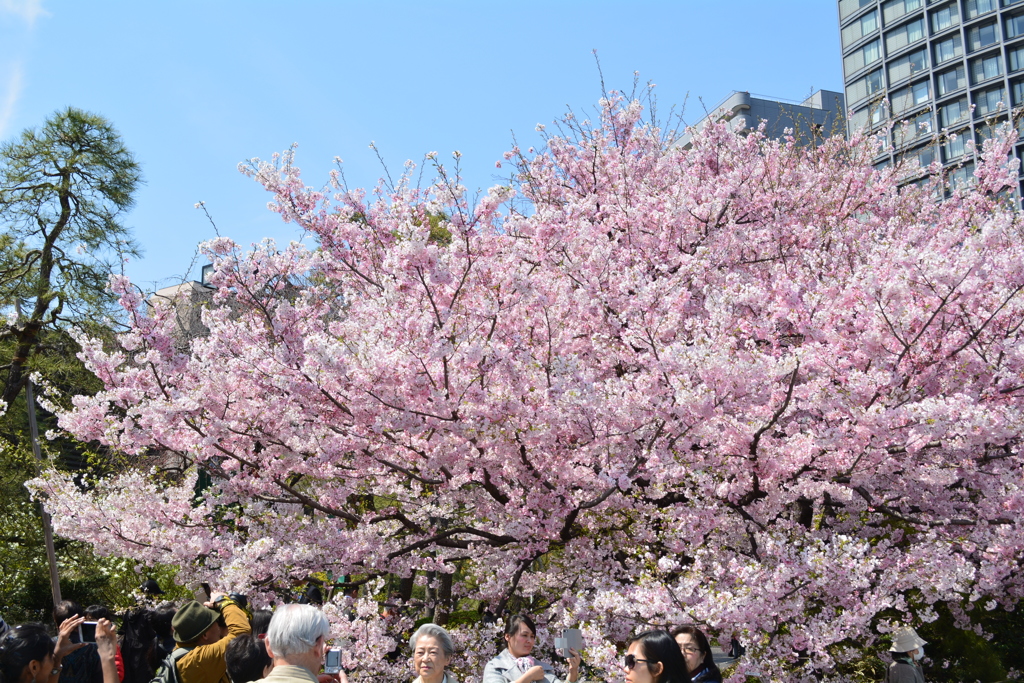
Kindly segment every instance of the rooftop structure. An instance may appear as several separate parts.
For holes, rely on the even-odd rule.
[[[840,126],[845,109],[845,99],[842,93],[819,89],[803,101],[788,100],[752,94],[745,91],[734,91],[721,102],[710,110],[707,115],[692,127],[694,133],[699,131],[710,122],[726,122],[730,129],[739,132],[754,130],[764,121],[766,135],[771,138],[780,138],[785,135],[787,129],[793,130],[798,139],[819,135],[829,136]],[[686,132],[677,143],[685,148],[691,145],[692,132]]]

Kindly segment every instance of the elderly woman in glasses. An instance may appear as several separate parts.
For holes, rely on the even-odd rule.
[[[688,668],[678,645],[666,631],[652,630],[640,634],[630,641],[623,665],[627,683],[690,683],[691,679],[688,673]]]
[[[534,622],[527,615],[513,615],[507,622],[504,635],[507,648],[486,664],[483,674],[482,683],[530,683],[534,681],[544,681],[548,683],[563,683],[554,674],[552,668],[548,663],[536,660],[531,656],[536,640],[536,628]],[[574,650],[569,650],[569,671],[566,679],[567,683],[575,683],[579,680],[580,654]]]
[[[420,626],[410,639],[410,646],[413,656],[413,669],[416,677],[412,683],[457,683],[457,679],[445,670],[454,654],[454,645],[450,636],[444,628],[431,623],[427,623]]]
[[[687,625],[677,627],[672,630],[671,634],[678,645],[686,663],[689,675],[694,683],[721,683],[722,675],[714,660],[708,640],[701,630],[694,626]]]

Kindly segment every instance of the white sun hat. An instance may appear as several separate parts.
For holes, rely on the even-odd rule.
[[[918,648],[928,643],[922,639],[912,627],[905,627],[898,630],[893,633],[893,641],[890,652],[908,652]]]

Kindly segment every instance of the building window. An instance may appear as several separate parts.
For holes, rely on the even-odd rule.
[[[879,69],[850,84],[847,89],[847,93],[851,102],[856,102],[865,98],[882,90],[883,86],[882,71],[883,70]]]
[[[1009,71],[1012,73],[1024,69],[1024,47],[1020,47],[1015,49],[1010,49],[1008,53]]]
[[[1024,80],[1019,80],[1011,83],[1012,95],[1014,105],[1019,105],[1024,104]]]
[[[955,190],[968,185],[973,181],[973,175],[974,167],[971,161],[958,168],[951,170],[948,177],[950,189]]]
[[[1013,16],[1006,18],[1006,35],[1007,39],[1014,38],[1024,34],[1024,14],[1021,15]]]
[[[904,56],[890,62],[888,69],[889,83],[891,85],[919,73],[927,68],[927,49],[922,49],[913,53]]]
[[[943,161],[947,163],[963,156],[966,151],[966,142],[969,138],[965,135],[951,134],[948,140],[942,145]]]
[[[858,131],[866,129],[873,129],[879,125],[886,119],[884,105],[880,102],[870,104],[867,108],[854,112],[850,119],[852,131]]]
[[[962,56],[962,44],[960,35],[955,35],[947,39],[939,42],[934,45],[935,53],[935,62],[937,65]]]
[[[887,25],[911,12],[922,8],[924,4],[922,0],[889,0],[889,2],[884,3],[882,7],[884,24]]]
[[[976,127],[976,143],[979,147],[983,146],[984,142],[993,138],[994,138],[1001,128],[1004,122],[997,122],[994,124],[989,124],[981,125]]]
[[[913,108],[928,101],[930,94],[928,81],[923,81],[897,91],[892,94],[891,99],[892,112],[894,116],[899,116]]]
[[[983,116],[993,114],[1005,107],[1005,93],[1003,87],[998,87],[987,90],[973,93],[973,98],[975,106],[975,112],[976,116]]]
[[[984,48],[994,44],[998,41],[998,31],[995,23],[990,23],[980,26],[976,26],[969,29],[967,35],[968,51],[973,52]]]
[[[908,152],[906,156],[910,159],[916,159],[922,168],[930,166],[934,162],[936,157],[934,145],[928,145]]]
[[[933,34],[953,27],[959,23],[959,17],[956,5],[951,5],[942,8],[931,13],[931,22]]]
[[[874,10],[855,20],[848,26],[842,29],[842,42],[844,48],[852,44],[878,30],[879,27],[877,10]]]
[[[851,74],[859,70],[864,67],[874,63],[881,58],[880,40],[876,40],[856,50],[844,59],[844,69],[846,73]]]
[[[887,52],[891,53],[925,38],[925,28],[924,19],[922,18],[909,23],[891,32],[887,33],[885,38]]]
[[[978,84],[992,79],[1002,75],[1002,63],[1001,56],[997,54],[984,57],[977,58],[971,61],[970,66],[972,84]]]
[[[996,0],[967,0],[966,5],[966,13],[967,19],[972,19],[992,11],[996,10]]]
[[[864,6],[872,4],[873,0],[840,0],[839,7],[841,21],[844,20]]]
[[[931,135],[933,130],[933,119],[931,111],[925,111],[910,119],[894,126],[894,141],[897,147],[900,147],[910,143],[922,137]]]
[[[964,67],[960,66],[955,69],[942,73],[937,76],[937,90],[940,97],[966,87],[966,80]]]
[[[966,96],[956,101],[946,104],[939,109],[939,116],[941,125],[946,128],[951,128],[968,120],[970,111]]]

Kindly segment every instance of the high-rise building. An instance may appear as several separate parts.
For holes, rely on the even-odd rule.
[[[846,101],[852,113],[848,122],[851,130],[883,128],[891,120],[902,123],[893,126],[891,148],[877,158],[880,166],[901,158],[917,158],[925,167],[937,159],[949,168],[953,181],[966,180],[973,172],[973,157],[967,141],[972,140],[979,146],[992,133],[991,125],[1008,120],[1014,108],[1024,104],[1024,0],[838,0]],[[1023,157],[1024,148],[1018,148],[1017,157]]]

